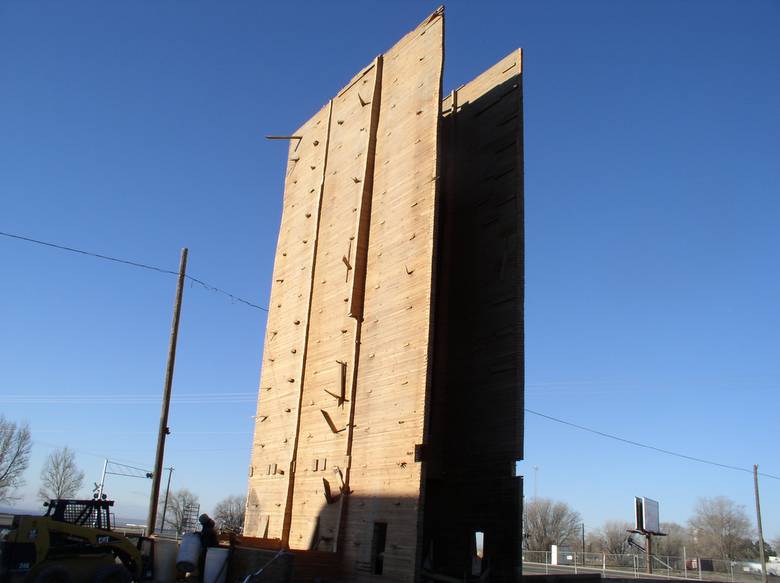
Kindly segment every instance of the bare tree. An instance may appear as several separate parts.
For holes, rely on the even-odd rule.
[[[750,520],[743,506],[737,504],[731,499],[724,497],[700,498],[689,523],[694,544],[700,556],[727,559],[733,559],[746,558],[747,548],[750,544],[753,532]]]
[[[8,502],[18,499],[14,494],[16,489],[24,484],[23,475],[29,464],[29,459],[32,447],[32,442],[30,430],[28,424],[17,424],[8,420],[0,414],[0,502]]]
[[[653,551],[655,555],[676,556],[683,556],[683,547],[691,546],[689,532],[687,528],[677,523],[671,522],[664,522],[660,524],[660,529],[666,536],[653,538]]]
[[[242,532],[244,521],[246,502],[246,496],[229,496],[218,503],[214,508],[215,519],[219,528],[238,533]]]
[[[614,521],[608,521],[595,533],[598,552],[610,554],[624,554],[629,552],[630,547],[627,541],[628,535],[627,530],[631,528],[630,524],[626,522]]]
[[[601,534],[599,530],[588,530],[586,533],[585,544],[585,548],[586,552],[601,552],[602,547]]]
[[[581,518],[579,514],[563,502],[541,498],[537,498],[525,504],[524,520],[523,518],[526,544],[529,550],[549,550],[551,545],[574,544],[581,527]]]
[[[186,510],[190,507],[199,505],[199,497],[186,488],[182,488],[171,493],[168,499],[168,505],[165,514],[165,524],[163,525],[173,529],[180,535],[184,533],[184,529],[188,526],[186,523]],[[163,501],[158,512],[162,515],[162,505]]]
[[[41,472],[41,485],[38,492],[38,497],[41,501],[46,502],[52,499],[71,498],[75,496],[83,484],[85,473],[76,465],[75,452],[67,447],[63,447],[50,453],[45,462]]]

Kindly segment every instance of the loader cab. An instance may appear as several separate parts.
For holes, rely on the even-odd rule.
[[[43,505],[47,507],[45,517],[56,521],[105,530],[111,530],[111,508],[114,504],[114,500],[96,499],[84,500],[62,499],[53,499]]]

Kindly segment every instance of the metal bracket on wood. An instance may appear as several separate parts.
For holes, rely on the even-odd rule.
[[[325,410],[321,409],[321,412],[328,425],[333,433],[338,433],[342,432],[346,430],[346,428],[338,429],[329,414]]]

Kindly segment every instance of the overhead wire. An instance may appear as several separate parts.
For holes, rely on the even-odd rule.
[[[700,463],[707,464],[723,468],[752,474],[754,470],[742,467],[726,464],[688,455],[632,440],[587,427],[533,410],[525,408],[525,412],[571,427],[604,437],[625,443],[633,446],[651,450],[668,455]],[[780,480],[780,476],[759,472],[759,475],[772,479]]]
[[[554,422],[637,447],[695,462],[741,472],[752,473],[751,469],[713,461],[661,448],[597,430],[526,408],[526,412]],[[170,275],[178,276],[178,272],[152,265],[106,255],[16,234],[0,231],[1,236],[7,237],[60,250]],[[56,396],[42,395],[36,396],[8,395],[0,400],[7,403],[40,403],[77,404],[100,401],[96,396]],[[220,398],[210,398],[205,395],[194,395],[186,397],[179,402],[186,403],[211,403],[224,402],[237,403],[244,402],[249,396],[245,394],[222,394]],[[210,284],[198,278],[185,274],[186,279],[210,291],[220,293],[238,302],[253,308],[268,312],[268,309]],[[156,402],[156,398],[133,396],[110,396],[112,402],[116,402],[117,397],[124,398],[124,404],[145,404],[151,402]],[[780,476],[759,472],[761,476],[780,481]]]
[[[70,447],[71,450],[79,454],[102,459],[107,459],[110,457],[104,453],[78,448]],[[64,446],[60,443],[55,443],[34,438],[32,442],[36,445],[41,445],[49,449],[60,449]],[[124,458],[119,458],[111,456],[111,459],[118,462],[124,462],[138,466],[145,465],[142,463],[137,461]]]
[[[156,266],[125,259],[110,256],[80,249],[16,234],[0,231],[0,236],[19,240],[52,248],[64,251],[83,255],[99,259],[157,272],[162,274],[178,276],[178,272]],[[232,300],[262,311],[268,312],[268,309],[210,284],[198,278],[185,274],[185,278],[191,282],[197,284],[210,291],[220,293],[228,297]]]
[[[152,393],[140,394],[127,394],[111,393],[90,395],[86,394],[31,394],[14,394],[0,395],[0,403],[15,404],[72,404],[76,405],[89,404],[159,404],[160,396]],[[173,396],[173,401],[180,403],[236,403],[257,402],[257,392],[241,392],[239,393],[184,393]]]
[[[534,410],[526,408],[524,412],[573,428],[630,445],[683,459],[726,469],[748,473],[752,474],[753,470],[735,465],[727,464],[658,447],[588,427]],[[247,432],[203,432],[199,431],[189,432],[185,431],[180,433],[195,434],[207,433],[220,434],[250,434]],[[192,403],[248,402],[250,401],[220,401],[216,399],[210,400],[208,398],[201,401],[192,401]],[[759,472],[760,476],[771,479],[780,480],[780,476],[764,472]],[[62,404],[69,401],[40,401]],[[72,404],[79,404],[83,401],[73,401]],[[245,399],[251,396],[247,393]],[[139,404],[145,404],[145,400]],[[5,401],[0,398],[0,402]],[[26,401],[31,403],[36,401]]]

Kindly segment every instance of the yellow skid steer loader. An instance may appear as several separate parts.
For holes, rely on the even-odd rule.
[[[48,502],[45,516],[21,515],[14,516],[11,527],[0,539],[0,581],[11,583],[125,583],[141,581],[150,559],[141,555],[142,536],[135,543],[125,536],[111,530],[111,500],[75,500],[59,499]]]

